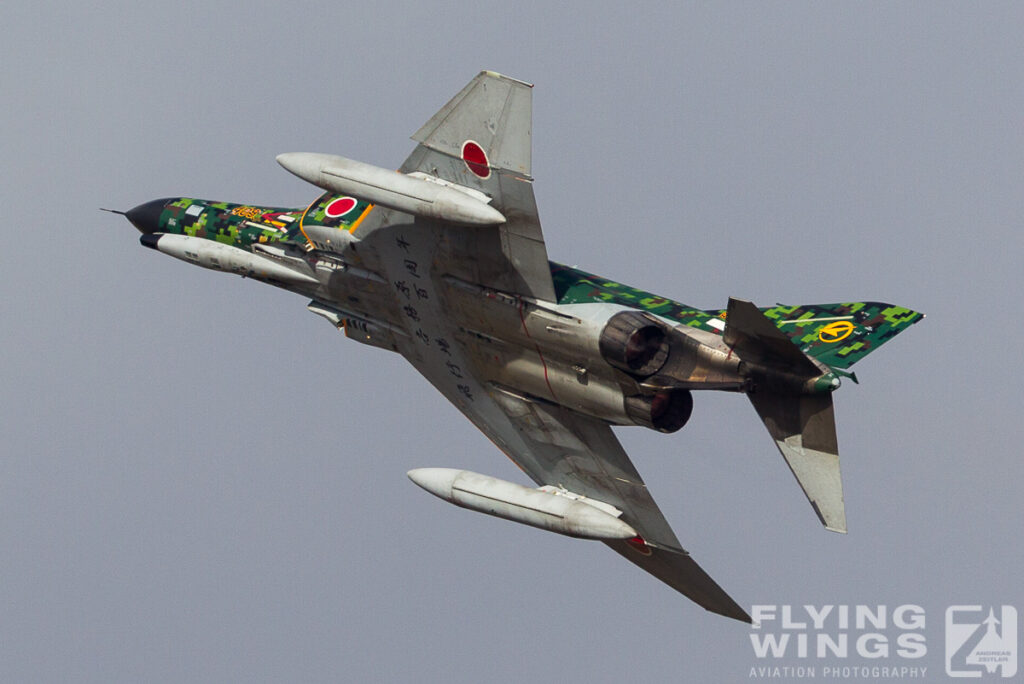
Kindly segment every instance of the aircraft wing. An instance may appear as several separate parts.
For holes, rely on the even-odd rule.
[[[647,545],[624,541],[606,542],[608,546],[627,559],[660,579],[709,611],[749,622],[749,617],[690,556],[682,547],[640,476],[608,424],[555,405],[528,400],[505,391],[496,391],[492,395],[506,416],[509,426],[489,426],[493,430],[513,428],[518,434],[516,449],[505,452],[539,485],[561,485],[569,490],[613,505],[623,511],[622,519],[636,529]]]
[[[395,290],[404,328],[392,337],[396,349],[537,484],[557,486],[611,505],[623,511],[622,519],[636,530],[647,544],[623,541],[605,542],[615,551],[708,610],[749,623],[750,617],[701,569],[680,544],[637,471],[607,423],[574,412],[561,406],[524,396],[490,381],[490,371],[501,342],[489,341],[463,326],[475,313],[463,310],[457,319],[451,314],[460,306],[450,295],[450,279],[445,275],[451,264],[451,251],[473,228],[462,228],[417,220],[380,227],[364,242],[380,259],[379,267]]]
[[[532,85],[486,70],[480,73],[427,122],[412,138],[419,143],[399,169],[403,173],[454,185],[460,189],[482,194],[506,219],[505,224],[492,228],[461,231],[458,240],[451,243],[451,254],[446,266],[449,275],[467,282],[544,301],[557,301],[533,191],[531,170]],[[394,219],[389,210],[377,208],[354,234],[360,239]]]
[[[710,611],[749,623],[750,617],[691,557],[682,547],[640,476],[608,424],[556,405],[527,398],[510,391],[470,380],[470,391],[451,390],[451,373],[438,373],[427,364],[414,362],[415,366],[537,484],[560,486],[573,492],[610,504],[623,511],[622,519],[636,529],[647,544],[639,544],[634,541],[610,541],[605,543],[616,552]]]

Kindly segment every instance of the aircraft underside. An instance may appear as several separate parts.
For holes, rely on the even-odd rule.
[[[710,611],[747,621],[750,617],[688,556],[609,426],[634,424],[670,434],[689,420],[695,390],[745,392],[826,529],[847,531],[831,397],[852,364],[924,316],[908,309],[869,301],[759,309],[747,301],[731,298],[725,310],[701,310],[548,260],[534,201],[530,173],[530,85],[484,71],[414,136],[419,144],[397,173],[337,156],[301,153],[278,157],[285,168],[326,191],[303,211],[177,198],[154,200],[126,213],[146,246],[196,265],[260,280],[310,298],[307,307],[356,341],[400,353],[540,486],[539,490],[454,468],[415,468],[409,477],[426,490],[457,505],[567,535],[599,540]]]

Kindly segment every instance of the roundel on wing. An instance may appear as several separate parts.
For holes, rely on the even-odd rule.
[[[341,197],[330,202],[325,209],[326,216],[330,218],[339,218],[347,214],[353,210],[357,203],[357,199],[350,197]]]
[[[635,551],[645,556],[649,556],[653,554],[651,549],[642,536],[638,535],[624,541]]]
[[[482,147],[473,140],[468,140],[463,143],[462,150],[462,158],[471,172],[477,176],[485,179],[490,176],[490,168],[488,159],[486,154]]]

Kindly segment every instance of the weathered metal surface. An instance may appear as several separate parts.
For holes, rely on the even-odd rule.
[[[461,190],[455,184],[443,184],[399,173],[339,156],[313,153],[286,153],[277,156],[278,163],[290,172],[312,184],[339,195],[352,197],[352,201],[341,206],[346,209],[356,204],[355,198],[413,215],[455,224],[475,226],[491,226],[506,223],[505,217],[493,207],[488,205],[482,194],[469,188]]]
[[[269,256],[261,256],[235,246],[183,235],[169,234],[148,234],[141,237],[142,244],[165,254],[200,267],[218,271],[306,288],[320,285],[319,281],[313,276],[311,267],[305,261],[298,261],[295,266],[280,263]]]
[[[408,477],[419,486],[438,497],[462,507],[527,525],[569,536],[588,539],[629,539],[637,536],[636,530],[618,518],[622,512],[603,502],[591,502],[588,498],[552,487],[533,489],[503,480],[469,471],[446,468],[420,468],[407,472]]]

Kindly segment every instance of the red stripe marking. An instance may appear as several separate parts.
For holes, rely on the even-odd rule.
[[[535,349],[541,361],[544,372],[544,378],[552,398],[556,401],[558,401],[549,380],[548,371],[545,360],[539,346],[534,342]],[[524,332],[528,338],[532,341],[532,337],[529,332],[525,323],[525,318],[523,314],[523,301],[521,297],[517,296],[518,310]]]

